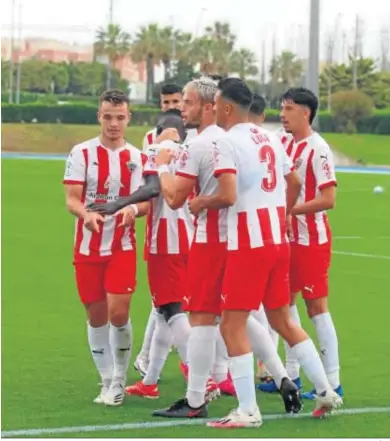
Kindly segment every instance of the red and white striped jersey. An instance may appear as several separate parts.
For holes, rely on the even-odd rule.
[[[121,197],[128,196],[142,184],[143,162],[143,156],[138,149],[129,144],[114,150],[108,149],[101,144],[99,138],[94,138],[75,146],[71,151],[66,162],[66,166],[63,184],[83,184],[82,202],[86,205],[96,202],[109,202]],[[134,227],[118,227],[122,217],[106,216],[106,220],[101,226],[99,233],[89,231],[84,225],[83,219],[76,219],[74,253],[97,258],[108,256],[116,249],[128,250],[135,249],[135,234]]]
[[[147,220],[146,245],[147,251],[152,254],[187,254],[193,238],[194,230],[194,218],[190,212],[187,203],[177,210],[172,210],[165,201],[162,194],[153,199]],[[148,159],[145,165],[144,175],[151,174],[157,174],[157,168],[155,163],[155,159],[159,149],[164,148],[168,148],[177,152],[179,151],[179,144],[169,141],[165,141],[160,144],[153,144],[148,148],[147,153]],[[176,166],[173,160],[169,166],[172,175],[175,173]]]
[[[215,125],[210,125],[203,130],[200,134],[181,146],[181,150],[179,154],[178,167],[176,171],[176,175],[196,180],[195,190],[196,196],[201,195],[209,196],[215,194],[218,188],[218,183],[214,175],[214,144],[218,138],[225,134],[224,130]],[[196,220],[195,238],[193,239],[198,243],[223,243],[227,241],[227,209],[220,210],[205,210],[200,213]]]
[[[143,141],[142,152],[146,153],[149,147],[155,143],[155,140],[157,136],[157,129],[155,128],[146,133],[146,134]],[[198,133],[196,129],[188,129],[187,132],[186,141],[196,136],[197,136]]]
[[[321,190],[329,186],[333,186],[337,185],[336,181],[334,161],[332,152],[326,141],[317,133],[313,132],[309,137],[296,143],[292,138],[285,147],[287,152],[300,176],[302,183],[302,188],[297,203],[301,204],[312,200],[318,196]],[[317,245],[326,243],[331,240],[331,233],[326,212],[318,212],[314,214],[293,216],[292,223],[294,235],[294,239],[298,244],[307,245]]]
[[[280,128],[274,132],[280,140],[285,147],[287,146],[288,142],[289,142],[293,139],[293,135],[291,133],[287,133],[284,129],[283,127],[281,128]]]
[[[293,169],[292,164],[277,136],[273,133],[265,130],[251,123],[243,123],[233,126],[223,137],[218,140],[215,147],[215,175],[218,176],[224,173],[237,173],[237,199],[234,205],[228,209],[228,250],[237,250],[245,248],[256,248],[268,245],[287,243],[286,226],[286,200],[284,176],[290,173]]]

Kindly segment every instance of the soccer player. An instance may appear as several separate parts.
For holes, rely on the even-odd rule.
[[[251,106],[249,110],[249,121],[254,124],[260,126],[264,123],[265,117],[265,113],[266,103],[263,97],[257,93],[253,93],[252,98],[252,102]]]
[[[80,299],[86,310],[88,321],[87,327],[89,344],[92,356],[102,381],[101,392],[94,402],[114,406],[122,404],[124,397],[124,387],[131,353],[133,337],[129,313],[131,298],[136,286],[136,249],[134,223],[135,218],[145,215],[148,210],[148,203],[142,203],[125,208],[115,216],[105,216],[87,211],[86,206],[91,203],[102,202],[131,194],[140,186],[142,178],[143,158],[139,150],[126,142],[124,138],[124,131],[130,120],[129,99],[121,90],[108,90],[101,95],[98,113],[98,119],[101,127],[100,136],[74,146],[67,160],[64,180],[66,196],[66,204],[68,211],[76,217],[74,256],[75,278]]]
[[[282,100],[281,118],[285,131],[293,138],[286,145],[286,150],[295,165],[303,183],[297,205],[292,209],[291,232],[293,239],[291,243],[291,303],[299,320],[295,304],[297,293],[301,292],[306,304],[307,312],[313,323],[316,331],[323,363],[331,388],[343,397],[339,374],[340,370],[337,335],[328,306],[328,273],[331,260],[331,232],[326,211],[334,208],[336,196],[336,178],[332,152],[328,144],[319,134],[312,130],[311,125],[318,108],[318,99],[310,90],[303,88],[292,88],[283,95]],[[299,365],[287,347],[287,357],[290,361],[287,366],[293,378],[299,377]],[[313,399],[315,394],[315,390],[302,395],[306,398]]]
[[[189,369],[186,399],[181,399],[168,408],[155,411],[153,415],[174,418],[194,418],[207,416],[207,408],[205,393],[208,376],[212,368],[215,355],[218,332],[216,325],[216,317],[220,315],[221,292],[227,252],[227,207],[234,202],[234,194],[229,194],[224,200],[224,204],[218,209],[203,210],[197,218],[195,237],[190,249],[188,268],[188,286],[187,309],[190,313],[191,330],[188,346]],[[172,153],[166,149],[159,151],[158,160],[161,188],[167,202],[173,208],[181,207],[186,200],[195,183],[197,183],[197,194],[209,196],[217,190],[218,182],[214,174],[214,144],[225,133],[215,123],[214,99],[217,88],[216,83],[206,77],[189,83],[185,89],[183,117],[187,122],[199,124],[199,135],[191,140],[189,144],[183,146],[181,153],[175,160],[181,164],[175,176],[169,175],[167,165],[172,158]],[[300,405],[297,388],[289,379],[268,333],[257,321],[253,319],[253,326],[261,330],[253,333],[252,343],[259,349],[258,353],[279,381],[287,411],[299,411]],[[260,347],[259,342],[268,339],[268,344]]]
[[[187,371],[187,342],[190,330],[188,318],[181,309],[181,304],[186,295],[187,258],[189,246],[192,240],[194,227],[194,220],[189,211],[187,204],[176,210],[172,210],[166,203],[160,192],[159,180],[156,167],[156,154],[161,147],[169,147],[173,153],[178,151],[179,145],[169,139],[183,142],[185,135],[184,125],[180,112],[175,109],[170,109],[159,119],[156,143],[148,149],[148,160],[145,166],[145,184],[130,196],[105,204],[94,204],[90,209],[106,214],[114,213],[124,206],[154,198],[148,218],[148,230],[147,245],[148,253],[147,262],[149,286],[156,312],[156,328],[152,340],[150,354],[150,361],[147,372],[143,380],[125,389],[128,395],[136,395],[148,398],[159,398],[159,392],[157,382],[171,345],[171,334],[180,356],[185,376]],[[211,400],[219,393],[218,387],[214,381],[209,381],[207,387],[207,399]],[[179,163],[170,165],[173,172]],[[159,130],[170,127],[160,134]]]
[[[226,135],[217,140],[215,147],[215,173],[219,178],[218,192],[213,196],[199,196],[191,201],[191,208],[194,214],[226,206],[227,201],[233,202],[228,210],[228,251],[221,298],[222,318],[220,326],[228,351],[230,369],[239,403],[238,409],[232,411],[228,416],[208,425],[219,428],[236,427],[258,427],[263,423],[257,406],[253,378],[253,356],[251,346],[255,349],[256,339],[250,337],[252,330],[248,325],[250,310],[257,310],[263,302],[271,326],[288,341],[308,376],[317,386],[317,407],[312,415],[317,416],[338,406],[343,401],[330,387],[320,358],[313,343],[302,329],[295,325],[289,315],[289,246],[286,233],[286,214],[290,213],[300,191],[299,176],[294,172],[281,143],[275,135],[249,123],[248,112],[252,99],[249,89],[240,79],[232,78],[220,81],[216,101],[217,123],[227,131]],[[287,183],[287,204],[286,191],[285,179]]]
[[[143,378],[146,374],[149,362],[149,356],[151,344],[156,325],[156,321],[155,308],[152,307],[145,330],[144,338],[140,352],[137,356],[134,365],[135,368]],[[165,112],[174,109],[181,110],[183,99],[182,88],[176,84],[168,83],[162,86],[160,93],[160,104],[162,112]],[[146,133],[145,138],[144,136],[142,151],[147,152],[148,148],[155,143],[155,141],[157,134],[157,127]],[[191,137],[197,134],[196,130],[188,129],[186,136]]]
[[[252,93],[252,103],[249,110],[249,122],[250,122],[260,127],[264,123],[265,117],[266,100],[260,95],[256,93]],[[258,311],[252,311],[253,317],[257,319],[261,323],[264,328],[268,329],[272,339],[276,347],[278,347],[279,338],[279,334],[272,329],[269,325],[268,321],[263,305],[261,305]],[[265,367],[263,362],[259,358],[257,362],[258,366],[258,370],[256,376],[260,381],[269,382],[273,379]]]

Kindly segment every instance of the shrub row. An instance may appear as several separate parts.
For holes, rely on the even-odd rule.
[[[58,122],[72,124],[96,124],[96,105],[81,103],[77,103],[63,105],[49,104],[44,104],[39,103],[19,104],[21,105],[2,103],[2,122],[6,123],[27,122],[36,121],[40,123],[49,123]],[[358,120],[356,125],[358,133],[386,134],[390,134],[390,111],[377,111],[371,116]],[[134,106],[132,109],[132,123],[136,125],[155,125],[160,111],[159,109]],[[319,112],[319,119],[320,130],[323,132],[341,132],[340,126],[335,118],[329,112]],[[280,119],[278,110],[268,110],[266,122],[279,122]]]

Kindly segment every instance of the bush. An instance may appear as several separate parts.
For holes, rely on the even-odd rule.
[[[97,106],[82,104],[54,105],[49,105],[37,103],[35,104],[23,104],[19,105],[11,104],[2,104],[2,122],[22,122],[20,121],[30,122],[34,119],[41,123],[48,123],[59,122],[67,124],[95,124],[97,121]],[[155,125],[160,111],[159,109],[141,108],[134,107],[132,110],[132,123],[135,125]]]
[[[350,133],[355,133],[357,130],[356,125],[358,120],[370,116],[374,108],[374,104],[371,98],[364,93],[358,90],[350,90],[348,91],[341,91],[332,95],[332,114],[336,120],[341,130]]]
[[[2,103],[2,120],[4,123],[25,121],[30,123],[34,118],[40,123],[47,123],[60,122],[68,124],[97,124],[97,104],[78,103],[59,105],[54,104],[50,105],[37,102],[38,103],[23,104],[19,105]],[[358,119],[354,124],[358,133],[390,134],[390,109],[377,111],[371,116]],[[156,108],[149,108],[141,106],[132,106],[132,123],[135,125],[155,125],[159,114],[160,110]],[[335,132],[340,131],[340,122],[328,112],[322,111],[318,113],[321,132]],[[270,109],[266,111],[266,122],[280,122],[280,113],[278,110]]]

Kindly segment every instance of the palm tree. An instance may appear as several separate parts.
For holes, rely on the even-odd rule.
[[[251,51],[242,47],[241,49],[233,51],[230,57],[229,62],[229,67],[230,73],[234,73],[238,74],[240,78],[244,79],[248,76],[252,76],[257,75],[259,71],[256,65],[257,60],[255,54]]]
[[[111,82],[112,72],[115,67],[116,62],[121,58],[125,56],[129,53],[131,45],[131,38],[129,34],[123,31],[119,25],[109,24],[107,29],[99,28],[96,35],[96,40],[94,44],[94,49],[95,55],[106,56],[108,60],[107,81],[107,88],[111,88]]]
[[[231,32],[229,24],[217,21],[212,26],[206,27],[204,35],[196,39],[192,42],[189,54],[189,58],[193,64],[198,64],[202,72],[206,74],[216,74],[227,75],[229,72],[229,61],[230,55],[233,50],[236,39],[235,35]]]
[[[131,48],[131,57],[134,62],[146,62],[147,81],[146,102],[152,102],[153,98],[154,76],[154,66],[159,65],[162,61],[167,68],[169,62],[168,55],[168,48],[167,37],[169,37],[169,33],[168,28],[160,29],[159,24],[153,23],[146,26],[141,26],[135,37],[134,41]]]
[[[301,81],[303,72],[303,64],[302,60],[298,59],[296,55],[289,51],[284,51],[278,56],[274,58],[271,62],[270,72],[273,83],[278,83],[286,89],[287,88],[299,85]]]

